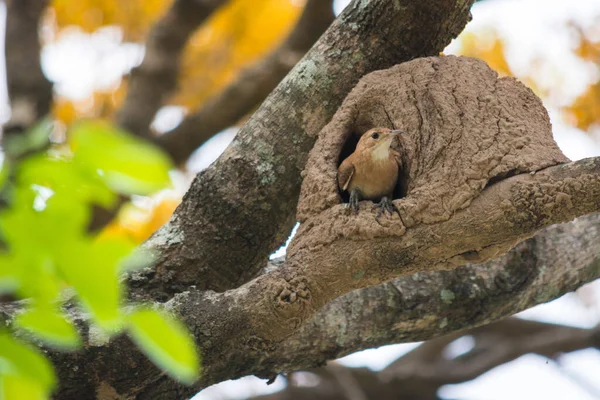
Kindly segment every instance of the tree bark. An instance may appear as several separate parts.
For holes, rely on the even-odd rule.
[[[547,226],[600,210],[600,158],[547,168],[533,175],[516,175],[488,187],[466,208],[431,226],[420,224],[406,226],[404,243],[418,243],[392,252],[376,253],[382,242],[397,242],[390,238],[372,238],[372,251],[361,255],[366,272],[344,268],[353,242],[341,240],[331,246],[307,252],[295,246],[288,259],[276,268],[264,269],[268,255],[281,244],[293,226],[302,170],[319,132],[363,74],[418,57],[438,54],[465,26],[472,1],[355,0],[244,126],[223,157],[197,177],[171,221],[145,244],[156,254],[157,265],[131,277],[132,298],[151,300],[182,317],[195,336],[203,359],[203,375],[193,387],[183,387],[162,374],[124,336],[105,341],[92,329],[82,331],[88,342],[81,353],[51,353],[61,383],[57,399],[100,398],[172,399],[187,396],[211,384],[251,374],[272,378],[277,373],[322,365],[326,360],[369,347],[403,341],[423,340],[456,330],[488,323],[558,296],[600,276],[600,270],[592,244],[598,240],[598,215],[588,216],[567,224],[551,227],[494,261],[487,261]],[[341,204],[331,209],[331,218],[342,212]],[[79,323],[84,318],[74,310],[71,317]],[[432,241],[432,235],[443,235],[444,241]],[[473,261],[486,264],[460,266]]]
[[[235,329],[225,332],[218,332],[229,320],[229,310],[221,308],[219,318],[207,318],[206,313],[217,307],[212,302],[220,294],[191,289],[176,296],[165,304],[166,308],[181,315],[195,335],[203,356],[202,378],[192,387],[181,386],[160,372],[123,336],[107,342],[100,340],[94,332],[88,332],[88,344],[82,353],[51,353],[61,384],[57,398],[64,399],[96,398],[113,399],[105,393],[119,394],[120,398],[152,399],[170,399],[188,396],[212,384],[252,374],[265,378],[273,378],[277,374],[323,366],[327,361],[361,350],[394,343],[428,340],[456,331],[488,324],[523,310],[558,297],[600,277],[600,266],[594,245],[600,238],[600,215],[595,214],[579,218],[572,222],[547,228],[534,237],[520,244],[501,258],[482,264],[469,264],[452,271],[431,271],[398,278],[385,284],[351,292],[330,302],[288,338],[268,349],[253,346],[253,338],[236,334]],[[74,311],[71,316],[77,321],[84,319]],[[269,269],[277,269],[277,263]]]
[[[11,119],[3,126],[4,133],[17,134],[30,127],[41,118],[49,113],[52,96],[52,84],[44,75],[41,68],[40,59],[41,47],[38,34],[38,30],[40,19],[48,3],[47,0],[7,0],[6,39],[5,43],[7,83],[11,107]]]

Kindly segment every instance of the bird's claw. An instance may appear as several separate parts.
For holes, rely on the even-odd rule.
[[[396,207],[388,197],[383,197],[378,204],[374,205],[373,209],[377,208],[378,210],[378,214],[377,212],[376,219],[377,219],[386,211],[391,215],[395,212],[399,214],[399,210]]]
[[[359,205],[360,197],[357,191],[353,190],[350,195],[348,206],[352,211],[355,215],[357,215],[359,211],[360,206]]]

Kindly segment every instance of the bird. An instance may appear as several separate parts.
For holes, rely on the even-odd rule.
[[[391,214],[398,211],[391,201],[401,166],[400,156],[399,152],[391,147],[394,138],[405,131],[401,130],[393,130],[386,128],[372,128],[361,136],[354,152],[343,161],[337,170],[337,178],[339,190],[350,194],[348,206],[357,214],[359,209],[359,201],[364,200],[380,201],[375,207],[379,208],[378,219],[385,210]]]

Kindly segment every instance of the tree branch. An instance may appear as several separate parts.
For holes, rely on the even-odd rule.
[[[462,383],[476,378],[498,366],[530,353],[552,358],[560,354],[587,348],[600,346],[600,333],[598,328],[586,329],[510,318],[502,321],[464,332],[448,335],[428,341],[402,356],[379,373],[365,368],[348,368],[335,364],[323,369],[309,370],[319,377],[319,385],[312,387],[301,387],[289,386],[283,391],[270,395],[253,397],[252,400],[285,400],[306,399],[345,400],[344,389],[338,382],[337,376],[342,374],[352,380],[367,398],[407,400],[411,399],[438,400],[437,392],[444,385]],[[474,347],[465,353],[455,358],[447,358],[443,352],[446,347],[455,340],[469,335],[474,341]]]
[[[243,353],[271,351],[327,303],[354,290],[380,284],[399,276],[404,276],[414,273],[454,268],[472,261],[484,262],[505,252],[520,241],[531,236],[543,227],[567,221],[583,214],[600,211],[600,157],[563,165],[550,167],[534,175],[524,174],[503,180],[483,191],[468,208],[459,211],[447,221],[408,228],[400,240],[394,237],[341,237],[321,247],[308,245],[308,251],[290,250],[284,265],[240,287],[221,294],[203,293],[192,295],[194,307],[181,314],[193,314],[193,310],[201,310],[201,316],[195,316],[193,322],[197,330],[210,333],[209,346],[203,347],[207,340],[199,340],[206,361],[209,353],[227,354],[226,349],[235,349]],[[335,222],[344,212],[344,205],[337,205],[325,219]],[[563,203],[568,197],[569,205]],[[368,215],[362,219],[367,223]]]
[[[236,122],[263,101],[292,68],[310,48],[327,28],[334,19],[331,0],[307,0],[304,10],[296,25],[288,37],[277,49],[262,60],[239,74],[237,78],[216,96],[208,100],[198,111],[184,119],[179,126],[156,139],[159,145],[165,149],[177,163],[184,162],[191,154],[197,148],[214,135]]]
[[[578,218],[572,222],[547,228],[535,237],[520,244],[504,256],[482,265],[467,265],[452,271],[433,271],[397,278],[389,283],[352,292],[329,303],[291,336],[267,349],[259,347],[253,335],[238,334],[236,327],[226,332],[221,329],[229,321],[230,313],[226,307],[220,308],[219,318],[209,317],[205,314],[212,308],[220,307],[218,294],[191,289],[175,297],[165,306],[181,315],[195,334],[203,356],[203,373],[200,381],[192,388],[182,387],[160,373],[126,338],[120,337],[106,343],[91,339],[83,354],[53,353],[52,357],[60,377],[61,387],[57,399],[93,398],[101,387],[113,389],[123,397],[167,399],[187,396],[211,384],[252,374],[270,379],[278,373],[309,369],[322,365],[327,361],[353,352],[386,344],[427,340],[456,331],[491,323],[533,306],[556,298],[600,277],[600,266],[594,244],[600,240],[600,214]],[[137,372],[134,377],[130,373],[132,364]]]
[[[139,286],[152,287],[155,293],[162,292],[163,299],[192,285],[220,291],[235,287],[257,275],[264,266],[269,255],[284,243],[294,224],[302,170],[318,133],[335,112],[348,92],[365,73],[421,56],[437,54],[462,30],[468,19],[471,0],[440,1],[376,0],[365,2],[355,0],[344,11],[304,58],[280,84],[239,132],[233,142],[218,161],[198,175],[169,223],[155,234],[148,244],[158,252],[158,265],[147,282],[141,282]],[[424,23],[422,15],[428,16]]]
[[[142,64],[132,70],[129,82],[129,89],[123,105],[117,114],[116,120],[119,125],[137,135],[147,138],[151,137],[149,126],[158,110],[166,98],[176,87],[181,55],[184,47],[193,32],[203,22],[216,10],[227,2],[227,0],[175,0],[169,10],[155,25],[151,30],[145,48],[145,55]]]
[[[49,112],[52,99],[52,85],[43,74],[40,63],[40,56],[41,48],[38,33],[40,18],[48,3],[48,0],[7,0],[6,35],[5,45],[8,92],[11,104],[11,116],[3,130],[5,134],[18,133],[24,131]]]

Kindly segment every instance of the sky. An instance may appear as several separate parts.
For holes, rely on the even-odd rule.
[[[546,60],[548,68],[542,68],[538,77],[543,84],[553,88],[552,94],[545,104],[551,116],[556,141],[567,156],[574,160],[586,157],[600,155],[600,146],[592,137],[564,123],[558,110],[560,106],[571,102],[595,76],[593,71],[572,56],[569,50],[573,45],[573,38],[564,31],[564,22],[573,20],[584,26],[592,24],[595,17],[600,17],[600,0],[484,0],[473,7],[473,21],[466,27],[469,32],[492,26],[500,32],[506,43],[508,63],[515,72],[526,70],[536,57]],[[527,356],[501,366],[471,382],[444,387],[440,393],[443,397],[479,400],[543,398],[547,400],[570,399],[590,400],[600,398],[600,353],[591,349],[559,357],[560,367],[537,356]],[[47,76],[56,83],[55,90],[62,95],[75,99],[85,99],[96,89],[106,89],[118,84],[122,74],[140,62],[143,55],[143,48],[139,45],[122,43],[119,29],[105,28],[89,35],[75,30],[57,42],[45,47],[42,54],[42,65]],[[598,306],[585,308],[578,295],[570,294],[557,300],[520,313],[519,317],[584,327],[594,326],[600,319]],[[279,390],[285,385],[280,377],[273,385],[267,386],[264,381],[251,376],[243,379],[214,386],[195,396],[195,400],[236,399]],[[337,360],[347,366],[366,366],[379,371],[400,355],[414,348],[417,344],[399,344],[360,352]],[[236,129],[228,129],[213,138],[196,151],[188,163],[189,170],[196,172],[206,167],[219,156],[235,135]],[[180,107],[165,107],[154,122],[157,128],[163,131],[175,126],[184,115]],[[8,119],[5,79],[0,78],[4,86],[0,92],[0,120]],[[459,353],[469,348],[469,342],[464,340],[453,344],[451,351]],[[189,178],[176,175],[176,191],[184,191]],[[338,14],[347,5],[347,0],[335,0],[335,10]],[[597,283],[587,287],[587,292],[597,296],[599,292]],[[454,41],[444,53],[450,54],[457,49],[458,43]],[[0,23],[6,16],[3,2],[0,6]],[[556,81],[557,71],[567,78]],[[285,254],[284,247],[277,254]]]

